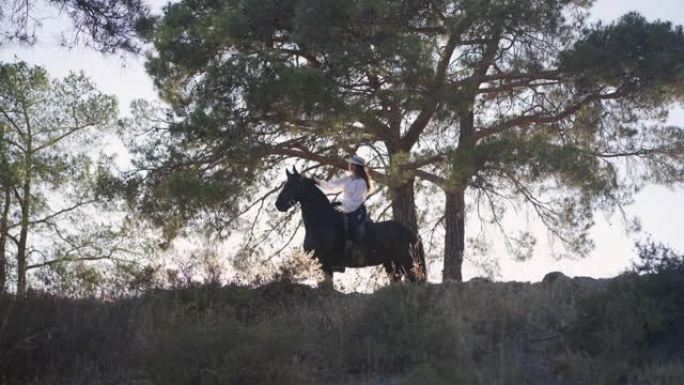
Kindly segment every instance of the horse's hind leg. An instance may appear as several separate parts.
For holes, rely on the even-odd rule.
[[[389,277],[390,281],[394,283],[396,282],[400,282],[401,280],[402,274],[394,263],[390,261],[391,262],[385,262],[383,265]]]
[[[406,274],[408,278],[411,282],[416,282],[423,281],[422,277],[420,276],[422,275],[420,271],[418,271],[417,266],[413,266],[408,267],[404,267]]]
[[[402,265],[402,270],[410,281],[413,282],[424,281],[423,276],[421,264],[417,261],[415,261],[411,258],[409,263]]]

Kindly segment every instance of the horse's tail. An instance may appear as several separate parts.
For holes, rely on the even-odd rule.
[[[427,282],[428,275],[427,268],[422,240],[419,234],[415,243],[413,248],[412,248],[414,252],[412,256],[414,260],[414,263],[418,265],[416,271],[418,280],[422,282]]]

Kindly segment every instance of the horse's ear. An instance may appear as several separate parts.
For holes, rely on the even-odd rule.
[[[296,166],[293,166],[293,175],[298,176],[300,175],[296,168]]]
[[[292,175],[289,170],[286,169],[286,174],[288,179],[289,179],[293,176]]]

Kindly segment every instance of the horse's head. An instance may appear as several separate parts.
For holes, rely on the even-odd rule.
[[[293,173],[286,169],[287,180],[278,196],[275,204],[277,209],[282,212],[284,212],[288,210],[297,203],[301,202],[304,197],[305,189],[308,182],[312,180],[299,174],[297,170],[293,166]]]

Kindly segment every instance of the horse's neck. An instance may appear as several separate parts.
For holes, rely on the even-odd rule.
[[[328,218],[336,216],[336,212],[333,208],[326,196],[316,186],[311,190],[307,191],[306,199],[301,202],[302,215],[305,227],[306,228],[316,225],[322,221],[324,221]]]

